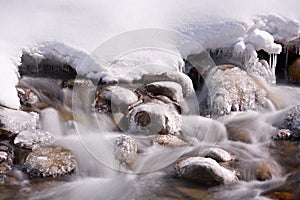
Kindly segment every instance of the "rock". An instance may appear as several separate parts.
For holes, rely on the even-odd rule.
[[[34,129],[37,127],[39,119],[39,115],[37,113],[33,112],[28,113],[23,111],[18,110],[14,110],[2,107],[0,107],[0,117],[1,127],[0,129],[2,130],[0,134],[4,132],[8,132],[13,134],[17,134],[22,131],[25,130],[30,129]]]
[[[300,84],[300,58],[297,58],[288,68],[288,72],[289,76],[293,82],[298,83],[296,84]]]
[[[234,156],[225,150],[220,148],[214,147],[210,148],[207,148],[202,150],[199,154],[199,156],[208,157],[206,158],[211,158],[218,162],[226,162],[234,160]]]
[[[119,137],[118,137],[115,143],[114,147],[114,151],[115,159],[121,164],[132,164],[135,159],[137,155],[137,143],[132,137],[124,135],[123,135]]]
[[[187,109],[183,95],[181,85],[175,82],[163,81],[161,82],[155,82],[148,84],[142,86],[136,89],[136,93],[140,95],[141,96],[146,95],[151,98],[155,98],[167,104],[172,104],[177,108],[180,113],[185,111],[186,113]]]
[[[32,152],[29,153],[25,161],[24,166],[27,172],[34,176],[41,176],[45,177],[48,176],[52,176],[54,177],[64,175],[70,173],[74,170],[76,165],[75,162],[74,156],[71,151],[60,146],[53,146],[49,147],[40,147],[34,148]]]
[[[13,149],[4,144],[0,144],[0,184],[3,184],[8,183],[9,176],[9,172],[13,171],[12,170],[14,156]]]
[[[294,139],[300,139],[300,105],[298,105],[289,110],[285,117],[282,127],[284,129],[289,129],[291,131],[291,135],[290,137]]]
[[[292,134],[289,129],[281,129],[277,131],[277,134],[272,137],[273,139],[278,140],[285,140],[290,139]]]
[[[224,66],[219,66],[216,70],[212,71],[211,77],[208,82],[208,86],[209,90],[211,110],[212,115],[216,117],[231,113],[231,111],[261,110],[263,109],[266,103],[266,91],[258,86],[254,80],[244,71],[243,71],[237,67],[230,65],[222,65]]]
[[[68,80],[64,82],[63,83],[63,88],[68,88],[72,89],[74,87],[94,87],[94,83],[91,80],[87,79],[70,79],[72,80]]]
[[[221,166],[214,160],[210,158],[196,157],[192,157],[184,159],[183,159],[177,162],[175,169],[178,175],[189,180],[194,181],[202,185],[203,186],[215,186],[223,184],[227,184],[236,182],[238,179],[234,172],[225,168]]]
[[[181,122],[181,117],[174,108],[166,104],[160,103],[145,103],[137,106],[132,109],[129,114],[129,129],[130,133],[147,135],[160,134],[171,134],[175,135],[179,134]]]
[[[53,144],[55,140],[52,134],[46,131],[40,129],[37,129],[33,130],[26,130],[21,132],[16,136],[14,140],[14,144],[20,148],[31,149],[35,146],[42,146],[49,145]]]
[[[271,168],[269,164],[267,162],[261,161],[259,162],[257,162],[255,166],[255,171],[256,179],[260,181],[263,181],[268,180],[272,178]]]
[[[238,127],[230,126],[225,127],[227,128],[227,133],[228,139],[234,141],[238,141],[246,143],[252,143],[252,139],[251,138],[250,133],[247,129]]]
[[[155,137],[155,141],[159,144],[164,146],[173,147],[184,146],[188,144],[187,142],[181,139],[176,136],[168,134],[169,135],[158,135]]]

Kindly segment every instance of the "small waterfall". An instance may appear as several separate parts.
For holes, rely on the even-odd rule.
[[[58,111],[52,108],[46,108],[41,111],[41,128],[55,135],[56,136],[63,136],[64,134],[64,132],[62,124],[59,113]]]

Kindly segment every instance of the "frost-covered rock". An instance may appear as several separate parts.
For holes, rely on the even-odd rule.
[[[14,110],[2,107],[0,107],[0,117],[1,127],[0,129],[6,131],[11,132],[14,134],[16,134],[24,130],[30,129],[34,129],[37,127],[39,119],[39,115],[37,113],[33,112],[28,113],[23,111],[18,110]]]
[[[55,140],[53,135],[50,133],[41,129],[35,129],[33,130],[25,130],[21,132],[15,137],[14,142],[15,145],[21,148],[30,149],[31,149],[36,146],[40,146],[49,145],[53,144]]]
[[[292,134],[290,130],[288,129],[281,129],[279,130],[278,130],[276,135],[272,136],[273,139],[278,140],[285,140],[290,139]]]
[[[207,148],[200,151],[199,155],[205,157],[211,158],[218,162],[228,162],[234,160],[234,156],[225,150],[220,148],[214,147],[210,148]]]
[[[115,140],[114,151],[115,159],[121,164],[129,164],[133,163],[137,155],[137,143],[132,137],[124,135],[123,135],[119,137],[118,137],[116,141]]]
[[[63,87],[67,88],[80,87],[94,87],[94,83],[91,80],[87,79],[81,79],[77,78],[79,79],[74,79],[68,80],[63,83]]]
[[[181,139],[176,136],[168,134],[169,135],[158,135],[155,137],[155,141],[159,144],[164,146],[173,147],[183,146],[188,144],[187,142]]]
[[[25,161],[24,166],[27,172],[34,176],[44,176],[42,177],[50,176],[54,176],[52,177],[64,175],[74,171],[76,165],[75,162],[74,156],[71,151],[60,146],[52,146],[50,147],[40,147],[34,148],[32,152],[30,152]]]
[[[291,131],[291,137],[295,139],[299,139],[300,137],[300,105],[298,105],[289,110],[285,117],[284,122],[281,128],[288,129]]]
[[[228,114],[232,111],[260,110],[265,106],[266,102],[266,93],[264,89],[260,88],[252,78],[244,71],[234,66],[230,65],[224,65],[219,67],[212,73],[208,84],[210,99],[211,111],[213,115],[218,116]]]
[[[183,159],[177,162],[175,169],[178,175],[189,180],[194,181],[199,183],[203,186],[214,186],[223,184],[227,184],[236,182],[238,179],[234,172],[225,168],[221,166],[214,160],[210,158],[196,157],[192,157],[184,159]]]
[[[179,133],[181,124],[181,117],[174,108],[166,104],[160,103],[151,103],[147,103],[141,104],[135,107],[130,111],[129,116],[129,131],[136,134],[152,135],[155,134],[171,134],[176,135]]]

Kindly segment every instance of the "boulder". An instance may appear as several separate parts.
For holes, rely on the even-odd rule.
[[[155,138],[155,140],[158,144],[169,147],[175,147],[188,145],[189,144],[185,141],[181,139],[176,136],[168,134],[169,135],[157,135]]]
[[[137,143],[132,137],[124,135],[118,137],[114,145],[114,151],[115,159],[121,164],[132,164],[134,161],[137,155]]]
[[[32,130],[25,130],[21,132],[16,136],[14,140],[14,144],[20,148],[29,149],[31,149],[36,146],[44,146],[53,144],[55,140],[53,135],[50,133],[41,129],[36,129]]]
[[[194,181],[202,185],[203,186],[215,186],[225,184],[233,183],[237,181],[238,179],[234,171],[232,171],[221,166],[214,160],[210,158],[196,157],[190,157],[181,160],[176,163],[175,169],[180,178],[181,177],[182,177],[189,180]]]
[[[9,182],[9,174],[12,170],[14,156],[13,149],[4,144],[0,144],[0,184],[5,184]]]
[[[54,177],[68,174],[75,170],[76,163],[74,157],[74,156],[71,151],[61,146],[52,146],[50,147],[40,147],[34,148],[32,152],[30,152],[26,158],[24,165],[24,167],[28,173],[34,176],[41,176],[45,177],[50,176]]]
[[[207,148],[200,151],[199,155],[203,157],[211,158],[218,162],[228,162],[234,160],[234,156],[225,150],[221,148],[215,147],[211,147],[213,148]]]
[[[297,58],[288,68],[288,72],[290,79],[294,82],[298,84],[300,84],[300,58]]]
[[[297,105],[289,110],[284,119],[284,120],[283,124],[281,128],[285,129],[289,129],[291,133],[290,137],[294,139],[300,139],[300,105]]]
[[[233,111],[259,110],[261,110],[265,107],[266,103],[266,99],[267,95],[265,90],[260,87],[248,74],[237,67],[230,65],[224,65],[222,66],[218,66],[216,69],[212,70],[210,77],[208,81],[209,95],[209,104],[211,107],[211,111],[212,115],[216,117],[231,113]]]
[[[149,102],[151,103],[147,103],[141,104],[133,108],[132,109],[129,114],[129,132],[136,134],[148,135],[161,134],[167,134],[178,135],[180,130],[181,122],[181,117],[174,108],[166,104],[162,103],[155,103]]]

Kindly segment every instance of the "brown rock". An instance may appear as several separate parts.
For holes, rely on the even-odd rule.
[[[251,137],[250,136],[250,132],[246,129],[238,127],[234,127],[231,126],[227,127],[227,131],[228,139],[234,141],[238,141],[246,143],[252,143]]]
[[[300,84],[300,58],[298,58],[289,66],[288,71],[289,77],[290,77],[292,81],[298,84]]]

